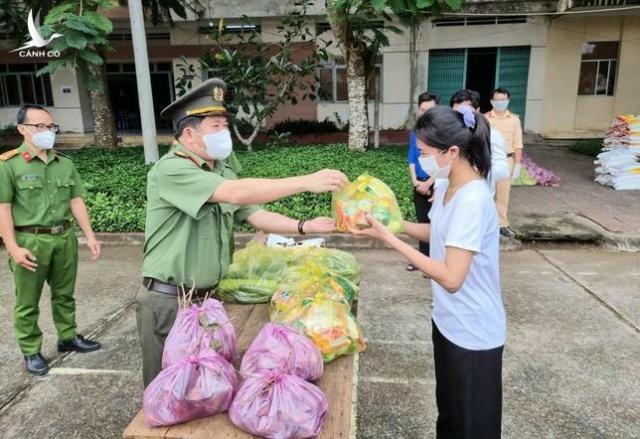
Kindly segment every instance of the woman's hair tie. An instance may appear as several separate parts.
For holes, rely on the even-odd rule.
[[[462,115],[464,124],[470,129],[474,129],[476,125],[475,111],[471,106],[465,105],[459,105],[456,111]]]

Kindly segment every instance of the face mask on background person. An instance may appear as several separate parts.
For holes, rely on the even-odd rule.
[[[44,150],[48,150],[52,149],[55,143],[56,135],[54,132],[47,130],[48,131],[38,132],[32,135],[31,142],[39,149]]]
[[[491,100],[491,103],[494,109],[498,111],[505,111],[508,107],[509,104],[509,100]]]
[[[207,155],[214,160],[224,160],[229,157],[233,149],[232,138],[231,140],[230,130],[226,129],[218,132],[206,134],[202,136],[198,133],[203,139]]]
[[[447,151],[443,151],[437,155],[431,156],[420,156],[418,159],[419,163],[422,168],[430,177],[435,178],[448,178],[451,168],[451,164],[440,166],[437,162],[437,156],[446,152]]]

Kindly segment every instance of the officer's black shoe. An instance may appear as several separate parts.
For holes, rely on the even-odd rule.
[[[69,352],[74,351],[82,353],[90,352],[95,351],[100,349],[101,347],[100,343],[96,342],[86,339],[81,335],[77,335],[75,338],[68,341],[62,342],[58,342],[58,352]]]
[[[44,357],[39,353],[25,356],[25,364],[27,371],[34,375],[41,376],[47,374],[49,370],[49,367]]]

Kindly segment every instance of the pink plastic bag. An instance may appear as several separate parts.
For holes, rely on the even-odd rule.
[[[261,330],[244,355],[241,366],[241,372],[243,376],[250,376],[257,373],[278,369],[288,373],[296,375],[308,381],[315,381],[322,376],[324,368],[322,354],[312,341],[302,333],[291,327],[276,323],[267,323]]]
[[[215,299],[209,298],[202,303],[199,317],[200,325],[207,330],[207,336],[204,341],[207,345],[211,347],[231,363],[235,361],[237,354],[237,338],[235,330],[222,303]]]
[[[255,377],[250,377],[245,379],[234,399],[229,410],[229,417],[234,425],[244,431],[254,435],[272,439],[298,439],[316,437],[321,430],[328,410],[328,403],[322,391],[316,386],[297,376],[276,371],[271,371]]]
[[[229,407],[233,398],[234,391],[238,385],[238,377],[235,371],[228,361],[211,349],[201,351],[199,355],[187,356],[175,364],[161,371],[144,391],[143,406],[147,424],[151,427],[172,425],[203,417],[209,416],[226,411]]]
[[[223,306],[220,302],[214,299],[207,299],[201,304],[192,304],[185,308],[179,309],[173,326],[169,333],[165,342],[162,361],[163,369],[177,363],[186,356],[195,355],[202,349],[210,347],[216,351],[231,363],[235,360],[237,351],[237,339],[235,331]]]

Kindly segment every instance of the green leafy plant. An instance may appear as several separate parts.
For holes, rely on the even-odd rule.
[[[194,80],[196,76],[196,65],[188,61],[185,56],[180,57],[180,62],[176,66],[179,72],[180,72],[180,76],[176,78],[175,84],[177,95],[178,97],[183,95],[192,88]]]
[[[325,41],[318,50],[315,46],[314,37],[306,23],[307,11],[312,2],[308,0],[296,0],[292,10],[282,21],[277,28],[277,38],[272,42],[263,42],[259,29],[251,25],[248,18],[244,17],[239,32],[229,33],[222,19],[217,27],[212,28],[211,38],[214,43],[214,49],[202,58],[203,68],[211,71],[226,82],[234,97],[225,104],[235,117],[231,124],[236,137],[250,152],[253,143],[267,118],[273,116],[280,106],[288,102],[295,105],[299,100],[316,99],[316,83],[315,74],[321,60],[327,60],[326,47],[331,44]],[[301,60],[294,59],[294,44],[305,41],[311,49],[310,53]],[[251,125],[252,129],[248,135],[242,133],[235,121],[240,118]]]
[[[19,135],[18,131],[17,130],[17,126],[14,124],[8,124],[6,125],[0,129],[0,135]]]
[[[55,33],[63,36],[54,40],[51,45],[51,49],[60,52],[60,59],[50,62],[47,66],[40,70],[39,74],[47,73],[52,74],[62,68],[68,68],[79,72],[83,81],[89,90],[99,90],[102,86],[100,79],[94,76],[92,66],[100,66],[104,64],[103,54],[107,51],[113,50],[108,38],[113,29],[112,22],[98,12],[98,8],[107,10],[117,6],[118,2],[114,0],[85,0],[80,2],[72,1],[66,1],[50,10],[45,19],[45,24],[40,28],[44,38],[49,37]]]
[[[412,189],[406,168],[406,146],[387,146],[364,153],[350,150],[344,144],[261,149],[260,153],[236,152],[244,170],[242,177],[278,178],[309,173],[325,168],[335,168],[344,171],[351,180],[366,172],[384,181],[395,193],[404,216],[409,219],[415,218],[412,196]],[[71,154],[87,188],[87,205],[96,230],[102,232],[139,232],[144,230],[146,202],[146,178],[149,167],[144,165],[142,148],[120,148],[113,152],[97,148],[78,151]],[[297,218],[310,218],[330,215],[331,195],[303,193],[265,205],[266,209]],[[250,230],[250,226],[242,225],[238,230]],[[161,146],[161,152],[165,154],[169,146]]]

